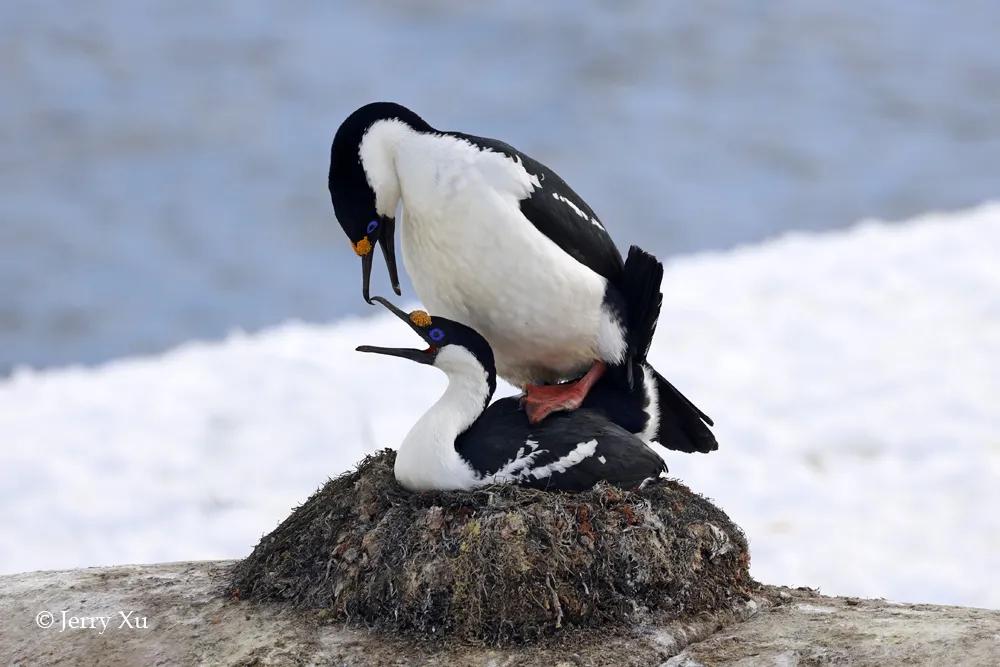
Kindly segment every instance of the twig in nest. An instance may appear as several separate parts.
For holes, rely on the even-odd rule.
[[[546,584],[552,596],[552,601],[557,615],[556,619],[555,628],[561,628],[561,623],[563,615],[557,592],[553,586],[552,587],[551,576],[546,576]]]

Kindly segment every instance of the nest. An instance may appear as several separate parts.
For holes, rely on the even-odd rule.
[[[234,569],[231,593],[247,600],[288,602],[299,608],[320,609],[331,619],[359,622],[384,630],[499,642],[532,640],[564,627],[635,623],[653,614],[674,618],[734,606],[746,600],[755,584],[748,574],[749,555],[745,535],[721,510],[677,481],[660,480],[635,493],[602,484],[584,493],[547,492],[512,486],[494,486],[470,492],[410,493],[398,486],[393,475],[394,451],[386,450],[363,460],[356,470],[329,481],[272,532]]]

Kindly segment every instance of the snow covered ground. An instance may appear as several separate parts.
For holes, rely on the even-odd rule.
[[[707,456],[673,455],[669,461],[672,473],[720,503],[752,539],[753,573],[764,582],[819,586],[827,593],[881,596],[902,600],[1000,607],[1000,420],[997,405],[1000,389],[1000,203],[949,215],[931,215],[892,226],[868,221],[843,232],[789,235],[764,245],[671,260],[665,279],[665,307],[652,358],[660,370],[716,419],[721,451]],[[438,372],[399,360],[357,355],[357,344],[413,344],[413,336],[390,317],[373,310],[371,317],[322,326],[288,323],[251,336],[238,334],[221,343],[188,343],[158,357],[118,360],[96,368],[17,371],[0,385],[0,572],[88,565],[240,556],[330,475],[346,470],[365,452],[396,443],[444,385]]]

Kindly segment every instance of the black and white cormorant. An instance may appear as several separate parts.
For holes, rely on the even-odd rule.
[[[336,215],[363,264],[363,294],[368,301],[374,246],[382,248],[395,292],[399,292],[394,243],[397,209],[400,213],[403,260],[420,300],[435,314],[470,326],[483,335],[493,349],[499,376],[525,390],[525,406],[533,423],[554,411],[578,408],[610,364],[631,369],[621,286],[624,260],[596,214],[554,171],[502,141],[433,128],[414,112],[398,104],[381,102],[357,108],[338,128],[332,146],[328,186]],[[689,417],[700,420],[699,413],[690,405]]]
[[[546,489],[574,491],[584,490],[603,480],[624,488],[635,488],[667,471],[663,460],[640,437],[617,425],[600,412],[586,408],[555,414],[538,424],[531,424],[515,396],[489,403],[496,387],[495,359],[489,343],[471,328],[447,318],[429,315],[423,311],[403,312],[383,298],[374,298],[405,322],[428,344],[427,350],[360,346],[359,351],[395,356],[434,366],[448,374],[448,388],[438,401],[416,422],[399,446],[394,470],[397,481],[408,490],[465,490],[496,483],[511,483]]]

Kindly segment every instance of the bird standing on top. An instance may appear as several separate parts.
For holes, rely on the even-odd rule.
[[[620,287],[623,259],[596,214],[554,171],[505,143],[462,133],[436,130],[411,110],[394,103],[373,103],[357,109],[341,125],[332,141],[329,186],[335,214],[363,263],[363,294],[367,301],[375,244],[382,248],[394,290],[399,294],[394,242],[397,208],[402,211],[402,246],[404,262],[420,299],[432,312],[475,328],[491,345],[500,377],[525,390],[524,405],[532,421],[537,423],[553,411],[577,409],[611,363],[631,370],[626,328],[627,315]]]
[[[359,351],[400,357],[439,368],[448,375],[449,383],[444,395],[416,422],[399,447],[394,469],[396,480],[408,490],[466,490],[491,484],[516,484],[551,490],[582,491],[602,480],[627,489],[639,487],[667,470],[663,460],[639,438],[598,412],[587,408],[554,415],[539,425],[531,425],[515,398],[502,399],[489,404],[496,387],[495,358],[487,341],[466,325],[420,311],[404,313],[383,298],[374,298],[411,327],[429,345],[426,350],[361,346]]]
[[[398,291],[393,242],[396,208],[402,205],[402,246],[404,262],[420,299],[431,311],[473,327],[489,341],[495,353],[499,375],[526,390],[526,409],[535,421],[555,410],[577,408],[608,363],[620,363],[626,352],[620,305],[614,283],[622,271],[622,258],[594,212],[555,172],[502,142],[460,133],[437,131],[412,111],[393,103],[373,103],[354,111],[338,129],[332,146],[329,184],[336,215],[362,259],[366,299],[374,245],[381,244],[394,287]],[[538,386],[582,375],[578,383]]]

